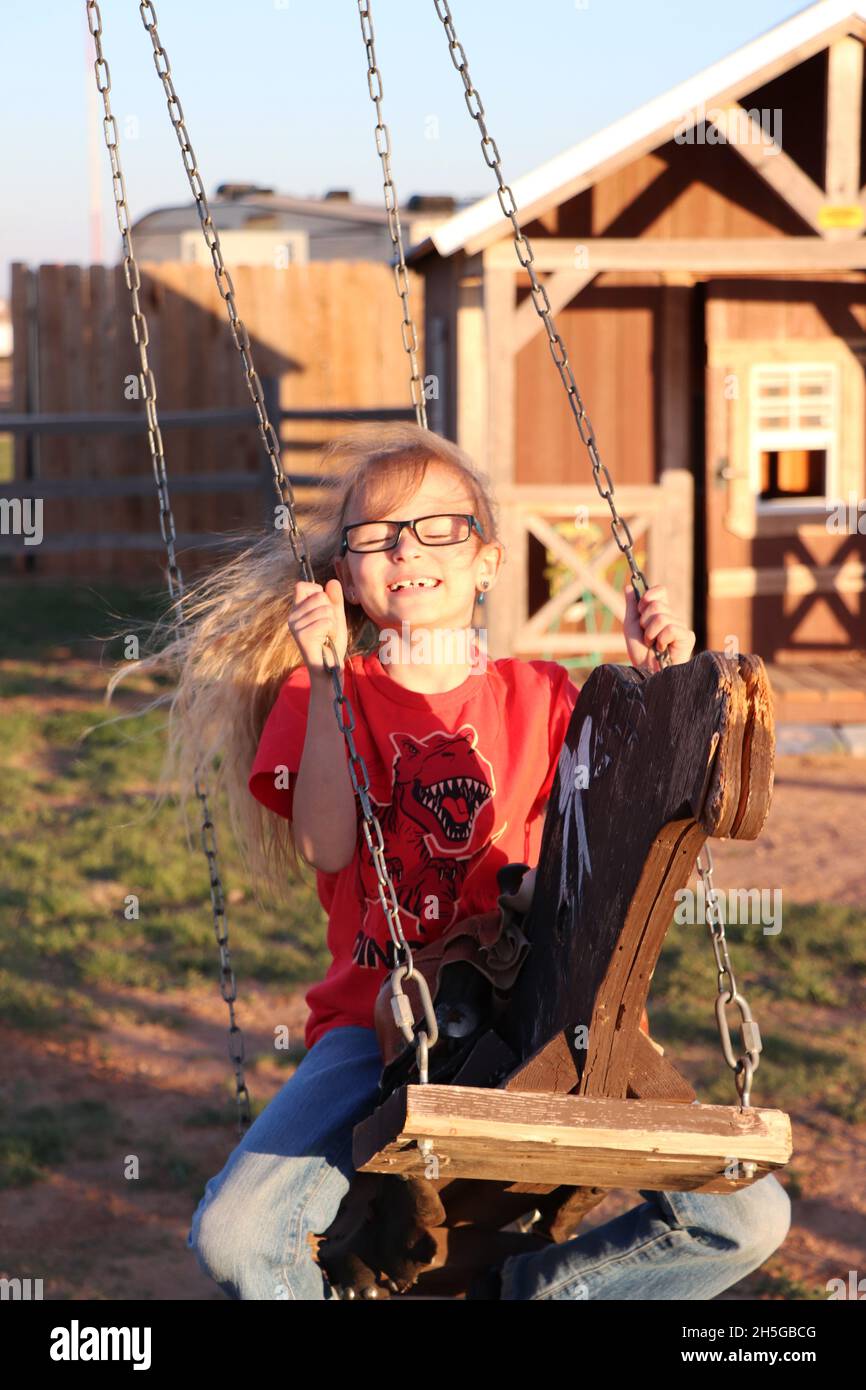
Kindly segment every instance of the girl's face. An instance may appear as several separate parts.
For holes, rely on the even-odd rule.
[[[359,603],[378,629],[393,629],[399,636],[403,621],[416,628],[467,628],[471,623],[477,593],[486,579],[489,592],[502,559],[503,548],[498,541],[483,543],[473,529],[468,540],[450,545],[430,546],[419,542],[409,527],[403,529],[396,547],[362,554],[349,551],[334,564],[348,601]],[[456,473],[436,461],[430,461],[421,488],[397,509],[382,513],[370,511],[363,496],[352,501],[346,515],[346,525],[363,521],[416,519],[428,515],[455,513],[473,514],[475,503]],[[393,588],[398,582],[409,578],[434,580],[433,586]]]

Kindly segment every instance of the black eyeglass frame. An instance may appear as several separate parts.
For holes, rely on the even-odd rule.
[[[398,529],[391,544],[380,546],[377,550],[355,550],[350,547],[348,541],[348,532],[358,526],[368,524],[368,522],[353,523],[342,528],[340,554],[341,558],[349,551],[356,554],[379,553],[397,547],[404,528],[409,527],[420,544],[432,547],[465,543],[471,538],[473,529],[477,532],[481,540],[485,539],[480,525],[474,514],[444,513],[435,513],[409,520],[383,522],[383,524],[396,525]],[[418,522],[440,516],[456,517],[468,521],[470,525],[469,534],[460,541],[426,542],[418,534],[416,527]]]

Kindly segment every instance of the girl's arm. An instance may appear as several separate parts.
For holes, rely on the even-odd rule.
[[[311,687],[305,742],[293,793],[293,812],[295,843],[305,859],[321,872],[336,873],[350,863],[357,844],[357,822],[355,798],[346,757],[344,739],[336,720],[333,705],[333,691],[330,674],[323,670],[311,672]]]

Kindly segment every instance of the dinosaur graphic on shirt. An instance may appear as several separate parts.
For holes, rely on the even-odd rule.
[[[435,924],[437,935],[456,919],[457,904],[467,876],[506,829],[505,824],[491,836],[495,782],[492,766],[477,750],[477,733],[470,724],[453,733],[438,731],[421,738],[404,733],[391,733],[395,753],[392,765],[392,795],[389,803],[374,802],[382,832],[385,859],[400,909],[400,918],[407,941],[424,939],[429,924]],[[395,948],[389,936],[379,895],[375,871],[368,850],[358,856],[358,889],[366,906],[353,948],[353,960],[362,967],[394,966]]]

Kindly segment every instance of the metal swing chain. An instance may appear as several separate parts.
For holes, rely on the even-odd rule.
[[[213,219],[171,72],[169,58],[158,33],[156,12],[150,0],[139,0],[140,16],[152,43],[154,63],[166,94],[169,116],[181,149],[184,167],[196,205],[202,231],[212,259],[217,286],[226,305],[233,339],[242,359],[247,386],[258,416],[259,432],[272,467],[277,494],[289,517],[288,536],[300,573],[307,582],[317,582],[297,520],[293,487],[282,466],[279,438],[269,418],[260,379],[255,368],[249,335],[238,313],[232,279],[224,261],[219,235]],[[362,810],[364,835],[376,873],[378,893],[395,952],[395,967],[392,978],[394,1017],[406,1041],[419,1051],[421,1083],[427,1083],[426,1053],[422,1053],[422,1039],[431,1047],[438,1039],[438,1028],[429,991],[421,974],[414,974],[412,953],[403,931],[396,894],[387,866],[381,826],[369,798],[370,785],[365,761],[357,750],[353,736],[355,721],[351,705],[341,686],[339,657],[330,635],[324,642],[334,661],[323,658],[323,667],[330,672],[334,695],[333,703],[338,726],[348,749],[350,779]],[[421,996],[427,1031],[414,1035],[411,1004],[399,988],[401,979],[415,978]]]
[[[185,587],[175,550],[176,532],[169,494],[162,438],[158,419],[156,383],[147,354],[149,339],[147,321],[140,300],[141,279],[134,252],[125,182],[120,162],[118,130],[110,105],[111,74],[102,49],[102,20],[97,0],[86,0],[88,27],[94,41],[96,56],[94,67],[97,88],[102,97],[104,111],[103,132],[110,160],[116,216],[123,244],[123,264],[125,280],[132,299],[131,333],[139,353],[141,383],[146,411],[148,443],[158,492],[160,528],[168,556],[168,590],[182,621],[186,620],[183,605]],[[207,785],[203,778],[196,777],[194,785],[202,815],[202,846],[207,859],[214,929],[219,949],[221,992],[229,1011],[228,1048],[235,1074],[239,1134],[241,1138],[250,1123],[250,1099],[245,1080],[243,1035],[235,1020],[236,981],[230,958],[225,894],[220,875],[215,827],[210,812]]]
[[[758,1022],[753,1016],[745,996],[738,989],[728,952],[724,924],[712,878],[713,864],[710,843],[706,841],[701,854],[697,858],[697,867],[705,892],[707,907],[707,921],[718,972],[715,1010],[723,1054],[727,1063],[735,1072],[734,1081],[743,1107],[750,1107],[752,1078],[759,1065],[762,1045]],[[738,1007],[744,1051],[739,1058],[734,1054],[725,1010],[727,1004],[732,1002]],[[706,854],[706,865],[702,861],[702,854]]]
[[[445,30],[452,62],[462,78],[467,109],[481,132],[481,149],[486,163],[496,176],[500,209],[512,223],[517,259],[530,278],[532,302],[545,327],[550,351],[567,395],[581,439],[589,455],[597,492],[608,504],[612,516],[611,529],[615,541],[630,567],[632,588],[638,601],[649,586],[633,555],[633,538],[627,522],[618,512],[614,499],[614,482],[605,464],[601,461],[592,424],[582,401],[564,342],[556,328],[545,284],[538,279],[530,240],[521,232],[515,196],[504,178],[498,148],[487,127],[482,99],[472,82],[466,52],[458,38],[448,0],[432,0]],[[735,1082],[743,1107],[750,1104],[751,1077],[759,1062],[760,1034],[744,997],[737,989],[729,958],[717,897],[712,880],[712,858],[708,841],[705,845],[707,864],[698,857],[697,866],[707,895],[707,919],[719,972],[716,1012],[724,1059],[735,1071]],[[741,1012],[744,1053],[738,1060],[734,1055],[724,1008],[732,1000]],[[673,662],[668,648],[660,652],[655,641],[652,648],[662,669]],[[730,983],[726,990],[724,980],[726,975]]]
[[[373,23],[370,0],[358,0],[359,14],[368,62],[368,89],[376,110],[375,144],[381,160],[384,177],[384,195],[394,259],[393,266],[397,291],[402,303],[403,315],[401,334],[404,348],[409,358],[411,368],[410,393],[418,425],[427,429],[427,419],[423,382],[417,364],[418,340],[416,327],[410,311],[408,273],[406,264],[397,193],[392,177],[390,161],[391,151],[390,133],[383,119],[382,108],[383,84],[376,60]]]

